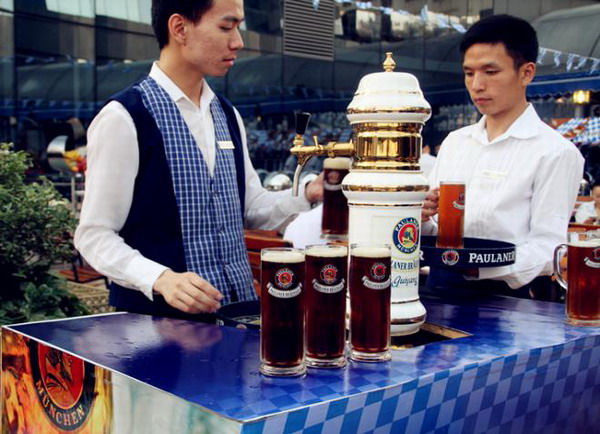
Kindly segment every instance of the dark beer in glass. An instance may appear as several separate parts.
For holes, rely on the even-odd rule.
[[[358,361],[375,362],[391,360],[391,355],[389,350],[390,340],[391,279],[391,251],[389,245],[352,244],[350,252],[349,281],[350,303],[350,359]]]
[[[306,247],[305,252],[306,263],[305,274],[305,299],[306,363],[307,367],[326,368],[342,367],[346,364],[345,353],[346,307],[347,281],[347,247],[342,245],[315,245]]]
[[[568,245],[562,244],[557,247],[555,253],[555,272],[559,283],[566,291],[566,311],[567,323],[578,326],[600,326],[600,240],[572,241]],[[566,281],[562,274],[560,263],[560,257],[566,248],[567,252],[567,272]]]
[[[304,255],[301,250],[289,248],[273,248],[261,250],[261,331],[260,335],[261,355],[260,373],[270,376],[296,376],[304,374],[306,370],[304,363],[304,290],[303,286],[304,276]]]
[[[456,182],[441,182],[439,196],[438,227],[436,246],[440,248],[463,248],[464,219],[465,201],[465,184]]]
[[[346,239],[348,232],[348,220],[349,210],[347,200],[342,190],[342,180],[348,174],[352,161],[348,158],[326,158],[323,165],[324,173],[324,192],[323,201],[322,234],[325,239]]]

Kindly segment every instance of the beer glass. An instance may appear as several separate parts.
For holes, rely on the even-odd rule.
[[[439,196],[438,227],[436,246],[440,248],[463,248],[464,219],[465,201],[465,184],[456,182],[441,182]]]
[[[373,362],[386,361],[392,358],[389,350],[390,340],[391,277],[391,250],[389,245],[352,244],[350,252],[349,287],[350,297],[350,359],[358,361]]]
[[[270,248],[261,250],[261,330],[260,335],[261,357],[260,373],[269,376],[299,376],[306,372],[304,361],[304,307],[303,302],[304,254],[301,250],[289,248]]]
[[[348,220],[349,210],[346,198],[342,190],[342,180],[348,174],[351,164],[351,159],[338,157],[339,158],[326,158],[323,163],[324,173],[324,192],[323,199],[322,234],[325,239],[346,239],[348,231]]]
[[[335,368],[346,365],[345,353],[345,335],[347,279],[347,247],[342,245],[312,245],[306,247],[305,252],[306,257],[305,280],[305,299],[306,363],[307,367],[324,368]]]
[[[595,239],[591,240],[574,240],[568,244],[562,244],[557,247],[554,254],[554,267],[557,280],[566,291],[566,309],[567,323],[578,326],[600,326],[600,240]],[[565,250],[567,250],[567,275],[565,281],[560,264],[560,259]]]

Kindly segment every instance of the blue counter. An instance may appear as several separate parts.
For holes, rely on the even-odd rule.
[[[255,331],[122,313],[10,326],[3,329],[3,374],[16,371],[8,354],[20,337],[32,348],[31,342],[59,350],[83,360],[111,385],[105,408],[111,415],[107,423],[114,432],[204,432],[197,427],[205,427],[207,432],[232,432],[255,433],[288,432],[324,433],[339,432],[411,433],[532,432],[600,432],[600,328],[573,327],[564,323],[564,306],[552,303],[497,297],[476,300],[424,299],[429,322],[465,332],[471,335],[392,352],[392,362],[380,364],[351,363],[339,370],[309,370],[309,375],[299,379],[270,379],[259,375],[259,334]],[[38,398],[43,405],[42,392],[37,390]]]

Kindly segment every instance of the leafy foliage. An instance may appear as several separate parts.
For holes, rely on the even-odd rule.
[[[0,323],[47,318],[57,318],[76,313],[84,313],[85,309],[78,300],[66,291],[64,280],[47,275],[53,263],[70,260],[73,250],[70,235],[76,225],[68,203],[64,201],[51,183],[43,178],[39,183],[26,183],[25,173],[30,164],[29,156],[24,152],[14,152],[9,144],[0,144],[0,237]]]

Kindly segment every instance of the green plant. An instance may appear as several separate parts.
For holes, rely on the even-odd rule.
[[[86,313],[84,306],[67,291],[64,280],[48,274],[51,264],[70,260],[73,253],[71,237],[75,224],[69,205],[60,195],[51,183],[43,178],[34,183],[27,183],[25,173],[30,164],[29,156],[24,152],[14,152],[10,144],[0,144],[0,229],[0,324],[14,322],[18,320],[34,320]]]

